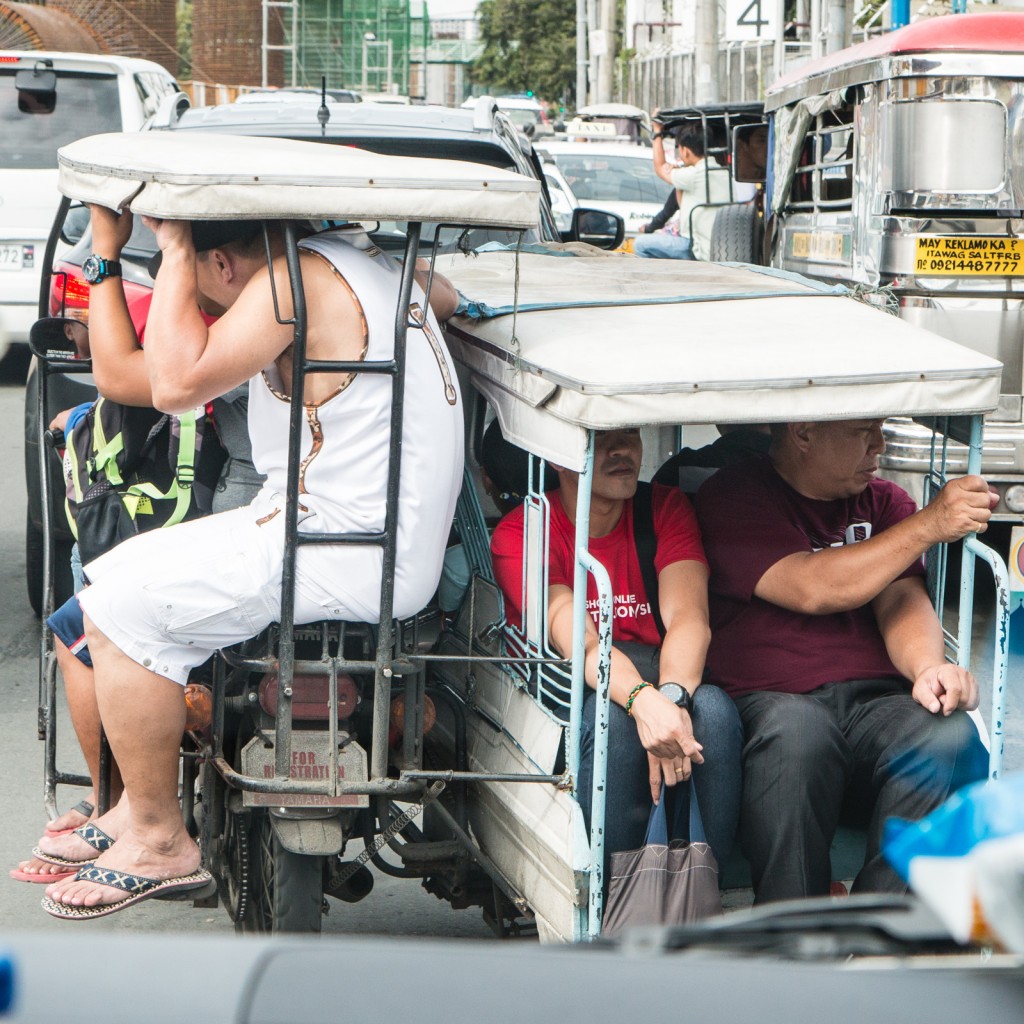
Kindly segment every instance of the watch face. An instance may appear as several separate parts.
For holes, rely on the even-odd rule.
[[[95,256],[89,256],[83,261],[82,268],[83,276],[87,283],[96,283],[100,278],[101,264],[99,259]]]
[[[686,692],[682,685],[674,682],[668,682],[659,687],[659,692],[673,703],[679,706],[685,701]]]

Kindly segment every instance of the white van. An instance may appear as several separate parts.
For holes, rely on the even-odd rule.
[[[60,199],[56,186],[58,148],[75,139],[100,132],[139,130],[165,99],[179,93],[174,77],[157,63],[115,56],[36,51],[0,51],[0,218],[0,358],[14,342],[27,342],[29,329],[38,314],[39,280],[44,248]]]

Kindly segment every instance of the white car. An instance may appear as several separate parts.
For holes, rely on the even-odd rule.
[[[671,186],[658,177],[654,170],[651,150],[645,147],[611,143],[590,142],[582,143],[545,141],[538,150],[545,162],[545,167],[554,164],[577,205],[612,212],[624,218],[626,238],[635,237],[662,208],[671,190]]]
[[[38,315],[40,270],[47,240],[60,199],[57,189],[57,148],[78,138],[96,133],[138,130],[166,101],[187,102],[170,72],[153,62],[116,56],[36,51],[0,51],[0,215],[0,358],[14,342],[27,342],[29,329]]]

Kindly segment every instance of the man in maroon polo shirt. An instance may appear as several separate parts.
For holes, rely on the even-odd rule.
[[[868,827],[867,858],[854,886],[861,891],[903,891],[903,884],[880,855],[883,823],[890,816],[922,818],[956,789],[985,775],[988,756],[966,711],[978,705],[977,685],[969,672],[945,661],[943,634],[924,587],[922,555],[935,544],[985,530],[995,499],[979,476],[953,480],[920,512],[900,487],[875,477],[884,443],[880,420],[773,424],[771,451],[720,471],[699,490],[696,506],[712,575],[709,588],[712,638],[707,660],[708,677],[734,697],[745,727],[741,843],[751,865],[757,902],[828,894],[830,881],[829,849],[840,818]]]

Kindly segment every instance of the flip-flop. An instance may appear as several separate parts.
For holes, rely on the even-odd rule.
[[[125,898],[112,903],[86,907],[64,904],[45,897],[41,901],[42,908],[54,917],[66,920],[82,920],[103,917],[152,898],[184,893],[208,888],[213,879],[211,874],[201,867],[190,874],[164,880],[159,880],[89,864],[76,873],[75,880],[95,882],[128,893]]]
[[[37,872],[26,872],[19,868],[9,870],[9,875],[12,879],[23,882],[41,884],[49,884],[67,879],[75,874],[76,870],[68,870],[51,873]]]
[[[90,819],[95,809],[93,804],[87,800],[82,800],[71,808],[68,811],[76,811],[83,815],[87,820]],[[68,834],[75,830],[72,828],[53,830],[47,828],[44,833],[48,838],[53,838]]]
[[[86,824],[72,831],[97,851],[97,855],[111,848],[114,844],[115,840],[90,821]],[[65,858],[44,852],[38,846],[32,849],[32,856],[46,863],[76,870],[94,862],[95,856],[77,860]]]

